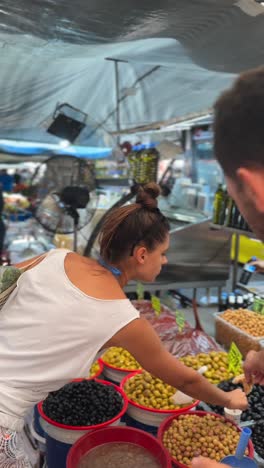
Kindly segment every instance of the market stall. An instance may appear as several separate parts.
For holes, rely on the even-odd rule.
[[[262,439],[263,422],[262,387],[257,385],[250,389],[249,402],[249,409],[238,415],[213,405],[209,407],[203,402],[191,400],[187,403],[176,401],[177,389],[170,386],[143,370],[132,356],[123,348],[109,348],[94,366],[94,374],[90,380],[77,380],[54,392],[43,402],[39,404],[40,425],[45,431],[45,452],[49,467],[63,468],[90,467],[89,463],[101,463],[107,455],[113,463],[121,463],[123,455],[122,444],[135,443],[135,454],[127,445],[125,464],[134,468],[133,457],[141,457],[142,463],[150,463],[150,467],[165,468],[175,466],[183,468],[190,466],[192,458],[201,454],[217,461],[235,452],[243,427],[251,427],[253,432],[252,440],[247,444],[246,455],[255,459],[260,467],[264,465],[264,455]],[[232,345],[223,347],[199,329],[199,316],[195,330],[184,319],[184,314],[180,314],[161,304],[158,309],[156,301],[137,300],[133,303],[141,311],[141,316],[149,320],[160,336],[166,347],[186,365],[196,370],[206,368],[204,376],[224,391],[229,391],[243,386],[239,382],[242,362],[237,353],[244,347],[234,334],[230,339]],[[253,323],[250,327],[252,338],[256,335],[263,317],[255,312],[242,310],[232,313],[228,311],[224,312],[223,317],[238,314],[236,319],[240,324],[240,315],[245,314],[252,316]],[[109,438],[110,445],[106,455],[103,445]],[[96,447],[97,450],[95,460],[89,450]],[[183,345],[172,348],[181,341]],[[234,354],[234,342],[238,346]],[[98,381],[98,372],[102,373]],[[187,444],[182,443],[187,437]],[[195,426],[196,431],[190,430]]]
[[[33,201],[25,194],[5,194],[4,218],[7,226],[6,244],[11,264],[59,247],[98,257],[98,231],[110,208],[132,203],[135,185],[154,180],[160,182],[163,193],[159,207],[170,221],[169,262],[155,282],[147,285],[132,281],[124,290],[136,297],[135,306],[156,331],[166,349],[188,367],[202,373],[210,383],[226,391],[241,387],[242,360],[249,349],[260,350],[263,346],[264,334],[262,297],[252,298],[237,291],[233,303],[220,294],[229,277],[231,239],[235,264],[232,291],[236,286],[240,236],[250,233],[237,226],[211,219],[218,185],[223,182],[223,175],[212,156],[211,106],[217,95],[232,82],[235,73],[263,62],[263,50],[259,46],[263,37],[263,1],[184,2],[177,0],[166,2],[139,2],[124,0],[117,10],[115,2],[38,1],[21,0],[18,5],[5,1],[1,7],[2,27],[0,35],[2,65],[0,72],[1,129],[0,134],[0,160],[8,162],[34,159],[42,164],[31,186],[35,191]],[[129,468],[148,467],[155,468],[190,467],[194,457],[202,455],[218,461],[235,452],[245,425],[253,428],[253,437],[245,443],[245,455],[264,467],[263,430],[263,389],[255,385],[249,392],[249,409],[240,414],[214,406],[209,407],[198,397],[193,399],[145,370],[125,348],[111,347],[92,359],[90,371],[83,371],[87,363],[78,362],[80,379],[59,385],[54,374],[50,394],[25,417],[26,425],[22,435],[34,468]],[[143,127],[163,129],[168,125],[173,135],[169,140],[172,153],[162,171],[158,161],[161,147],[152,136],[141,145]],[[194,298],[199,288],[218,288],[217,298],[221,311],[199,309],[194,301],[192,316],[189,297],[183,299],[181,288],[192,290]],[[55,312],[48,328],[44,332],[44,354],[47,358],[46,377],[51,374],[57,346],[62,339],[63,315],[54,342],[49,344],[49,336],[53,331]],[[12,331],[19,322],[20,329],[15,343],[23,347],[27,330],[32,328],[34,312],[25,327],[28,300],[24,310],[8,329]],[[43,309],[36,328],[42,332],[51,306],[49,295],[41,292],[41,301],[33,312]],[[31,384],[34,402],[39,399],[42,375],[36,365]],[[69,337],[63,345],[63,365],[72,379],[72,355],[64,356]],[[77,307],[69,302],[72,331],[78,330]],[[34,336],[16,362],[26,355],[32,360],[32,350],[38,339]],[[123,140],[132,139],[125,159],[121,152]],[[80,345],[76,336],[75,352],[88,345],[85,335]],[[15,375],[15,391],[23,386],[23,376]],[[86,198],[66,196],[73,187]],[[197,118],[197,122],[182,122],[184,114]],[[67,307],[67,298],[61,295],[58,306]],[[46,273],[41,286],[53,278]],[[2,274],[1,286],[11,278]],[[97,327],[90,342],[102,332]],[[95,174],[87,167],[92,158]],[[37,284],[30,289],[35,299]],[[5,313],[3,317],[12,321],[12,314]],[[209,333],[208,323],[214,324],[215,329]],[[58,158],[50,164],[46,160],[52,156]],[[2,342],[9,344],[9,337],[4,335]],[[253,290],[262,296],[263,287]],[[199,121],[199,115],[204,111],[206,117]],[[66,278],[64,264],[61,277]],[[6,370],[14,360],[12,354]]]

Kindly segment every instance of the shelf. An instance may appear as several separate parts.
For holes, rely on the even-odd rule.
[[[116,178],[114,177],[96,177],[96,181],[98,186],[102,187],[103,186],[110,186],[117,187],[115,186],[128,187],[129,189],[129,180],[127,177],[123,177],[121,176]]]
[[[237,287],[246,291],[249,293],[253,293],[255,295],[263,296],[264,294],[264,281],[260,281],[256,282],[251,282],[247,285],[245,285],[241,283],[237,282]]]
[[[243,235],[253,239],[257,239],[257,238],[254,233],[250,231],[246,231],[239,229],[234,228],[225,226],[226,225],[220,225],[212,223],[211,222],[210,226],[212,230],[224,230],[231,233],[236,234]]]
[[[170,282],[164,281],[158,281],[154,283],[144,283],[144,290],[149,292],[158,291],[163,291],[179,289],[186,289],[211,288],[216,287],[218,288],[227,286],[225,280],[215,280],[209,281],[211,280],[189,281],[179,281],[175,280]],[[137,282],[132,282],[124,288],[125,292],[136,292],[137,286]]]

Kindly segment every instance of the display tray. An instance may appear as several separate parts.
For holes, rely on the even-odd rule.
[[[232,342],[236,344],[242,354],[244,359],[250,350],[259,351],[264,347],[264,336],[255,337],[245,332],[239,328],[226,321],[221,317],[222,313],[214,313],[215,321],[215,333],[216,341],[225,347],[229,348]]]

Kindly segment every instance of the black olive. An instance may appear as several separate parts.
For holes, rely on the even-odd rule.
[[[123,401],[121,396],[113,387],[104,385],[91,380],[91,381],[84,380],[82,381],[69,383],[59,390],[55,392],[51,392],[43,403],[43,410],[46,415],[57,422],[69,425],[77,426],[94,425],[99,424],[115,417],[121,410],[123,405]]]

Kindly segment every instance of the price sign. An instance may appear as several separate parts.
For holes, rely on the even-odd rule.
[[[242,359],[243,359],[242,355],[234,342],[232,342],[231,345],[228,355],[228,367],[229,371],[236,373],[240,368],[242,363]]]
[[[137,283],[137,286],[136,291],[138,300],[140,300],[144,299],[144,288],[142,284],[142,283],[138,282],[140,283]]]
[[[176,311],[175,313],[176,323],[180,332],[182,332],[185,326],[185,317],[183,313],[177,310]]]
[[[152,295],[151,298],[151,303],[157,317],[158,316],[159,316],[161,312],[161,306],[160,299],[156,296]]]

